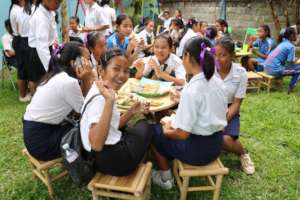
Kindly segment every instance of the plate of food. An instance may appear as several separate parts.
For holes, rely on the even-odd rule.
[[[153,80],[145,78],[142,78],[139,84],[137,92],[140,96],[147,97],[151,97],[149,98],[155,97],[159,97],[167,95],[171,89],[173,83],[172,82],[168,82]]]
[[[144,104],[150,104],[150,107],[158,107],[164,104],[160,101],[156,99],[148,99],[146,98],[133,93],[129,94],[120,93],[122,94],[118,94],[117,103],[117,107],[122,110],[126,110],[128,109],[136,103],[136,102],[140,102]]]

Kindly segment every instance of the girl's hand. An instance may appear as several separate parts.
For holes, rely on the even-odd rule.
[[[98,77],[98,81],[97,79],[96,82],[95,81],[97,87],[99,91],[103,96],[105,99],[105,100],[114,102],[116,98],[116,95],[113,89],[109,88],[104,82],[101,77]]]
[[[81,58],[81,65],[77,66],[75,66],[75,72],[78,79],[83,80],[88,80],[94,77],[94,72],[93,74],[92,66],[91,62],[86,59],[82,57]]]
[[[171,121],[169,121],[163,125],[163,133],[164,135],[168,135],[173,134],[175,130],[171,125]]]
[[[134,67],[138,70],[136,71],[143,71],[144,69],[144,64],[145,64],[143,60],[144,59],[139,59],[134,63]]]
[[[150,104],[149,103],[145,103],[137,102],[135,103],[134,103],[128,111],[133,115],[139,114],[141,113],[145,114],[149,113]]]
[[[137,40],[134,38],[129,42],[127,50],[127,56],[128,60],[132,63],[137,57],[139,52],[138,51],[138,47],[137,49],[138,44]]]

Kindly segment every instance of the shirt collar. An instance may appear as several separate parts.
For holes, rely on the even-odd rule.
[[[206,78],[205,77],[203,72],[201,72],[198,74],[193,76],[189,82],[189,84],[191,84],[196,81],[199,80]]]

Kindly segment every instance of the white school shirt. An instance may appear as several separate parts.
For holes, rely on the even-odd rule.
[[[36,91],[30,103],[27,107],[25,112],[24,119],[30,121],[41,122],[49,124],[60,124],[63,120],[72,110],[72,109],[79,113],[83,104],[84,98],[80,87],[77,79],[71,77],[65,72],[61,72],[53,77],[44,85],[38,86]]]
[[[240,64],[236,63],[232,63],[232,65],[229,73],[225,78],[223,81],[225,86],[226,91],[228,98],[228,103],[233,103],[234,98],[239,98],[241,99],[245,97],[246,96],[247,84],[248,79],[246,70]],[[219,74],[217,72],[216,75],[217,76],[220,78],[221,78]]]
[[[216,132],[221,131],[227,124],[226,114],[227,112],[227,98],[224,86],[222,81],[214,75],[208,82],[205,77],[203,72],[194,76],[190,81],[184,88],[181,93],[181,97],[174,121],[175,127],[183,130],[192,134],[207,136],[211,135]]]
[[[89,28],[95,28],[101,25],[105,25],[104,21],[103,20],[103,11],[101,7],[96,3],[94,3],[94,4],[86,9],[85,22],[85,26]],[[105,32],[106,31],[102,31],[100,32],[104,37]]]
[[[109,27],[105,32],[105,36],[107,36],[111,34],[112,32],[113,34],[113,22],[117,21],[116,20],[116,13],[115,9],[110,7],[110,6],[106,4],[102,8],[101,6],[103,14],[102,17],[103,15],[103,20],[104,24],[108,24],[109,26]]]
[[[57,37],[55,17],[54,12],[49,11],[41,4],[40,4],[30,19],[29,24],[29,30],[28,43],[30,47],[35,48],[36,48],[37,52],[38,55],[44,67],[46,72],[48,71],[49,63],[51,56],[49,49],[49,48],[53,43]]]
[[[145,30],[147,29],[143,29],[138,35],[138,37],[143,39],[145,44],[146,45],[150,45],[148,44],[147,43],[147,37],[150,37],[151,39],[151,43],[153,43],[154,37],[154,33],[152,32],[150,33]],[[139,58],[141,58],[145,57],[145,56],[144,52],[140,52],[139,54]]]
[[[185,45],[187,41],[193,37],[197,36],[198,34],[193,31],[193,30],[189,28],[186,33],[181,40],[179,44],[179,48],[178,46],[176,50],[176,54],[178,57],[182,57],[183,55],[183,50]]]
[[[172,53],[170,53],[169,57],[164,64],[161,65],[160,64],[160,69],[163,70],[165,64],[167,64],[167,68],[163,71],[169,74],[171,74],[173,70],[175,73],[175,77],[179,79],[185,80],[185,76],[186,74],[182,61],[179,57]],[[153,56],[149,56],[143,59],[144,63],[145,63],[144,67],[143,76],[149,76],[150,72],[151,74],[152,69],[148,64],[149,61],[152,57],[159,65],[159,62],[155,55]]]
[[[16,4],[15,3],[12,7],[12,8],[10,12],[10,23],[12,28],[13,34],[13,36],[17,36],[21,35],[19,33],[19,28],[18,21],[20,13],[23,11],[23,8]]]
[[[22,10],[19,14],[18,18],[19,32],[20,36],[23,37],[28,37],[29,33],[29,23],[31,16],[32,15],[30,15],[24,11],[24,8],[20,9]]]
[[[96,96],[87,106],[85,111],[82,116],[80,124],[81,136],[82,141],[85,149],[86,150],[90,152],[91,150],[91,145],[89,139],[89,134],[92,123],[93,124],[98,122],[102,114],[104,108],[105,102],[105,100],[103,96],[99,93],[99,91],[95,83],[93,83],[93,84],[87,95],[85,99],[84,104],[85,105],[89,99],[96,94],[100,94],[100,95],[101,96]],[[109,131],[108,135],[105,142],[105,145],[113,145],[120,141],[122,134],[120,130],[119,132],[120,115],[119,110],[118,112],[116,104],[114,104],[112,112],[112,114]],[[83,106],[82,110],[85,107]],[[98,133],[101,134],[103,133]]]
[[[85,34],[79,31],[77,33],[72,30],[68,30],[70,31],[68,33],[69,37],[73,37],[80,38],[83,42],[87,39],[85,39]]]
[[[9,50],[14,51],[14,49],[12,47],[12,42],[13,38],[12,35],[8,34],[10,33],[5,33],[2,37],[3,50]]]

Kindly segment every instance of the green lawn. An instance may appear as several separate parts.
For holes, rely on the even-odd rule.
[[[286,81],[284,88],[280,91],[270,93],[262,92],[260,94],[250,93],[245,100],[242,107],[241,116],[241,140],[251,154],[256,166],[256,173],[252,176],[248,176],[240,171],[240,165],[238,157],[230,154],[222,154],[221,158],[225,166],[230,167],[230,174],[224,178],[221,195],[221,199],[228,200],[300,200],[300,194],[300,85],[298,85],[298,91],[291,95],[287,95],[286,90]],[[18,102],[17,97],[17,93],[13,91],[8,82],[5,82],[4,89],[0,83],[0,185],[0,199],[10,200],[25,199],[48,199],[48,192],[44,185],[32,178],[30,166],[26,159],[21,155],[21,149],[24,147],[22,137],[22,116],[25,110],[26,105]],[[84,189],[79,189],[74,186],[69,178],[63,178],[54,184],[54,189],[56,193],[57,199],[69,200],[78,199],[91,199],[90,193]],[[164,200],[179,199],[177,188],[170,191],[164,191],[157,187],[152,186],[151,199],[156,200],[160,199]],[[192,193],[188,195],[188,199],[195,200],[211,199],[211,193]]]

